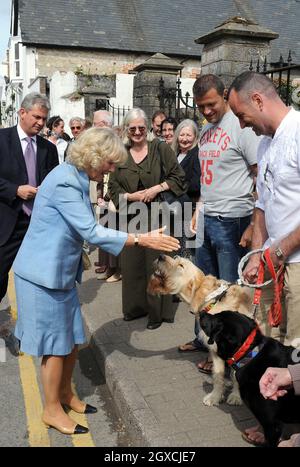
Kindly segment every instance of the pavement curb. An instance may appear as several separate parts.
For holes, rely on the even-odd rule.
[[[129,435],[136,447],[147,446],[147,447],[162,446],[169,446],[168,441],[161,438],[161,434],[157,427],[157,421],[138,388],[135,382],[129,378],[126,371],[122,372],[114,366],[114,358],[105,351],[105,347],[91,334],[89,344],[98,365],[104,377],[110,393],[125,424]]]

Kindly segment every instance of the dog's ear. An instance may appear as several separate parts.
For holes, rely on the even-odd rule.
[[[212,345],[216,340],[218,336],[221,332],[223,329],[223,323],[219,322],[213,323],[211,325],[210,335],[209,337],[208,344]]]
[[[208,344],[212,345],[216,340],[216,339],[223,329],[223,324],[221,320],[219,319],[218,314],[214,315],[210,315],[212,314],[203,311],[199,313],[199,319],[201,328],[208,338]]]
[[[191,280],[186,283],[184,287],[181,288],[181,292],[184,296],[188,298],[189,302],[190,301],[192,300],[194,283],[192,278]],[[192,303],[191,301],[192,309],[193,307]]]

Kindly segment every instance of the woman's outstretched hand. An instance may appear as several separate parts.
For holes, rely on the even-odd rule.
[[[163,227],[156,230],[151,231],[147,233],[139,234],[137,235],[138,241],[138,246],[149,248],[162,251],[170,252],[179,250],[180,244],[178,240],[170,236],[164,234],[166,227]],[[135,240],[135,236],[132,234],[130,234],[126,243],[128,246],[136,244]]]

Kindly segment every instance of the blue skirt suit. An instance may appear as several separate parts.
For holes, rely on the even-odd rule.
[[[45,179],[39,189],[36,197],[29,227],[13,265],[14,272],[18,313],[15,334],[20,341],[21,351],[35,356],[52,355],[61,356],[70,354],[75,344],[85,343],[85,337],[76,283],[81,283],[82,269],[82,246],[84,240],[99,247],[112,254],[119,255],[129,234],[102,227],[96,223],[89,197],[89,180],[87,174],[68,163],[63,163],[55,168]]]
[[[81,311],[76,286],[69,290],[50,289],[28,281],[15,274],[15,286],[17,299],[18,319],[15,330],[15,335],[21,342],[21,350],[26,353],[40,357],[44,355],[67,355],[71,353],[75,344],[83,344],[85,341],[85,336],[81,314]]]

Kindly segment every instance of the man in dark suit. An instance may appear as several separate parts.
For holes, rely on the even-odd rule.
[[[50,105],[47,97],[37,93],[32,93],[25,96],[19,111],[19,122],[17,126],[0,130],[0,256],[0,302],[7,292],[8,274],[29,225],[33,202],[39,186],[48,173],[58,164],[57,146],[37,135],[44,127],[50,109]]]

